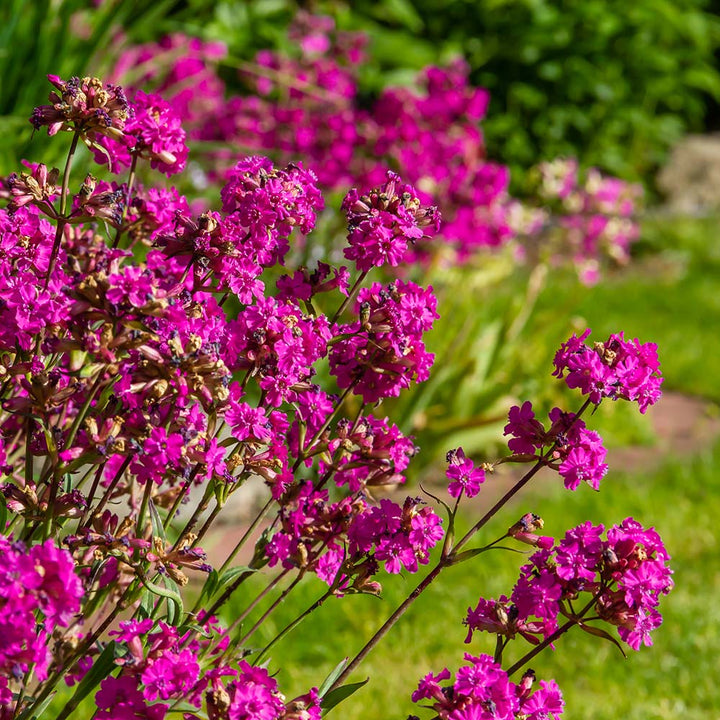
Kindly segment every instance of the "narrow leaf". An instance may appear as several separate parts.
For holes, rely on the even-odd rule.
[[[606,631],[597,627],[579,623],[579,627],[585,632],[591,635],[596,636],[609,641],[615,645],[620,651],[624,658],[628,658],[619,641]]]
[[[4,534],[7,523],[7,511],[6,500],[3,494],[0,492],[0,534]]]
[[[151,498],[148,504],[152,527],[153,535],[158,537],[165,542],[167,541],[165,530],[154,503]]]
[[[223,589],[230,585],[242,575],[255,573],[258,570],[245,566],[237,566],[235,567],[229,568],[222,573],[218,578],[217,585],[214,589],[213,592]]]
[[[100,683],[104,679],[110,674],[115,667],[115,660],[117,656],[117,643],[114,641],[110,641],[78,685],[68,704],[73,709],[77,708],[81,701],[91,693]]]
[[[325,694],[346,667],[347,667],[349,660],[347,656],[335,667],[322,683],[318,691],[318,697],[323,698]]]
[[[35,708],[29,716],[28,720],[38,720],[42,716],[49,705],[55,697],[55,693],[51,693],[48,697]]]
[[[337,688],[329,692],[323,697],[321,705],[323,711],[327,713],[336,706],[369,682],[369,677],[365,680],[360,682],[348,684]]]

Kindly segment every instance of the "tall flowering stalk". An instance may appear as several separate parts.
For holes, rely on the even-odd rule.
[[[398,278],[386,284],[368,276],[379,268],[397,266],[410,248],[420,248],[439,227],[439,212],[393,172],[367,193],[351,189],[342,205],[349,220],[345,256],[355,267],[283,268],[292,245],[311,233],[324,201],[313,172],[299,164],[277,167],[265,157],[247,157],[236,162],[218,198],[219,209],[193,215],[184,196],[137,182],[141,162],[167,174],[181,172],[188,152],[174,107],[138,92],[128,101],[121,89],[93,78],[62,80],[52,77],[51,103],[32,112],[32,125],[72,134],[61,185],[59,172],[37,164],[7,180],[9,203],[0,213],[0,470],[3,476],[0,544],[6,561],[0,576],[0,718],[31,720],[47,708],[63,681],[73,689],[54,717],[73,718],[86,697],[94,697],[96,719],[161,719],[175,712],[209,720],[317,719],[353,689],[341,684],[418,597],[447,567],[472,560],[508,537],[537,547],[509,598],[480,602],[465,620],[471,632],[488,631],[498,635],[495,657],[468,655],[451,688],[441,686],[450,672],[424,678],[412,700],[428,700],[439,718],[537,718],[560,715],[561,693],[551,680],[533,690],[531,673],[516,684],[509,679],[530,658],[573,626],[610,638],[592,622],[617,626],[620,639],[636,650],[659,623],[658,598],[672,586],[659,536],[629,518],[607,532],[586,523],[558,543],[537,534],[541,518],[526,515],[495,541],[468,548],[502,506],[544,467],[558,472],[570,490],[586,482],[596,489],[605,471],[603,441],[580,419],[587,408],[609,398],[637,402],[642,412],[658,399],[661,380],[655,347],[616,335],[592,347],[572,337],[555,356],[556,374],[588,396],[576,414],[554,408],[547,430],[527,403],[508,414],[509,455],[479,466],[459,448],[448,453],[446,521],[422,498],[375,499],[376,487],[398,487],[417,448],[377,406],[427,378],[434,360],[423,341],[439,314],[432,290]],[[381,592],[382,573],[417,572],[442,542],[439,560],[360,653],[317,687],[289,701],[264,662],[271,647],[332,597]],[[211,568],[200,544],[232,495],[251,479],[265,484],[266,504],[220,569]],[[530,470],[458,540],[460,501],[480,493],[495,465],[506,462],[532,463]],[[262,649],[251,640],[261,625],[302,580],[314,574],[328,589]],[[73,159],[81,142],[109,169],[130,168],[125,184],[73,176]],[[536,648],[503,670],[505,647],[516,635]],[[235,567],[233,558],[267,517],[248,567]],[[245,597],[246,609],[225,628],[217,614],[231,597]],[[256,596],[243,595],[247,578],[262,570],[268,582]],[[204,582],[191,608],[184,606],[191,577]],[[241,624],[262,606],[261,616],[249,627]],[[193,497],[196,506],[183,516],[177,511]]]

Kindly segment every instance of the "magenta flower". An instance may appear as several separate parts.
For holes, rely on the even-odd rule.
[[[641,413],[645,412],[648,406],[655,404],[661,395],[660,387],[662,382],[657,354],[657,346],[652,343],[641,344],[638,340],[625,341],[622,333],[613,335],[604,343],[598,343],[591,349],[584,342],[590,333],[589,329],[579,337],[573,335],[557,352],[554,361],[555,368],[553,375],[559,378],[564,378],[568,387],[580,389],[596,405],[605,397],[637,402]]]
[[[133,155],[149,159],[152,167],[169,176],[182,172],[185,168],[188,152],[185,142],[186,136],[181,124],[181,120],[170,104],[157,95],[147,94],[138,89],[130,103],[131,116],[125,124],[123,139],[118,141],[112,138],[102,138],[99,143],[104,149],[95,151],[96,162],[108,162],[111,171],[116,173],[131,165]]]
[[[52,104],[35,107],[30,120],[35,130],[47,125],[49,135],[55,135],[58,131],[75,129],[90,141],[95,141],[100,135],[119,139],[123,137],[123,129],[128,119],[132,117],[132,112],[122,88],[104,83],[97,78],[91,77],[82,78],[72,77],[68,82],[54,75],[48,75],[48,79],[57,90],[50,93],[49,99]]]
[[[466,457],[462,448],[456,450],[450,451],[447,456],[449,464],[446,473],[447,478],[451,481],[448,486],[448,491],[451,497],[458,498],[464,493],[469,499],[479,494],[480,486],[485,480],[485,471],[481,468],[476,468],[472,460]]]
[[[348,219],[348,247],[344,252],[346,259],[355,261],[358,270],[365,272],[376,266],[388,265],[395,267],[401,263],[408,249],[408,244],[425,237],[425,228],[430,227],[437,231],[439,227],[440,217],[436,207],[423,207],[414,188],[402,182],[398,175],[388,171],[386,184],[362,196],[353,188],[344,200],[343,207]]]
[[[618,636],[634,649],[652,643],[650,632],[661,624],[662,619],[657,609],[660,597],[673,589],[672,572],[667,565],[668,555],[657,533],[652,529],[646,530],[631,517],[608,530],[606,540],[602,539],[603,526],[594,526],[588,522],[568,531],[563,539],[551,549],[541,550],[532,555],[529,563],[521,568],[520,576],[512,592],[512,605],[480,599],[476,609],[469,609],[466,620],[469,630],[466,642],[470,641],[474,631],[484,631],[510,637],[518,633],[536,645],[538,636],[547,637],[557,628],[560,611],[568,601],[580,606],[589,602],[590,614],[618,627]]]
[[[360,320],[347,326],[340,326],[338,331],[352,335],[344,342],[333,345],[330,352],[330,369],[342,389],[352,387],[354,393],[362,396],[364,402],[374,402],[385,397],[396,397],[413,382],[422,382],[428,378],[434,356],[426,351],[421,335],[428,331],[437,317],[436,301],[431,288],[425,290],[411,282],[396,281],[386,288],[378,283],[360,291],[357,302],[357,308]]]
[[[102,720],[162,720],[165,716],[169,706],[162,704],[146,705],[142,694],[138,688],[138,682],[133,676],[123,675],[117,678],[110,676],[105,678],[100,684],[100,689],[95,696],[95,701],[98,709],[97,717]]]

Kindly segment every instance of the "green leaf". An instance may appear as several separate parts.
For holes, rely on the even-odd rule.
[[[322,700],[321,707],[324,712],[328,712],[340,703],[349,697],[369,682],[369,677],[363,681],[349,684],[341,686],[331,691],[326,693]]]
[[[42,716],[49,705],[55,697],[55,693],[52,693],[44,700],[33,710],[31,714],[27,716],[21,715],[20,718],[31,720],[36,720]]]
[[[329,689],[342,672],[347,667],[349,660],[347,656],[335,667],[322,683],[318,691],[318,696],[322,699]]]
[[[165,587],[151,581],[146,578],[140,578],[145,587],[153,594],[166,599],[168,606],[168,616],[173,619],[181,616],[183,612],[183,601],[179,591],[178,585],[169,577],[164,577],[163,581],[166,585]]]
[[[616,646],[624,657],[627,658],[627,656],[619,641],[606,631],[600,628],[594,626],[586,625],[582,623],[578,623],[578,626],[585,632],[589,634],[609,641]]]
[[[106,386],[101,393],[96,404],[98,408],[104,408],[112,392],[114,386],[116,382],[118,382],[121,376],[120,375],[110,380]]]
[[[242,574],[251,574],[258,571],[248,566],[237,566],[235,567],[229,568],[220,575],[217,582],[217,586],[213,589],[213,593],[226,588],[238,579]]]
[[[164,581],[167,587],[175,592],[178,598],[180,598],[179,602],[173,599],[168,598],[168,624],[174,625],[179,623],[184,613],[184,608],[180,588],[173,579],[165,576]]]
[[[209,599],[213,594],[217,586],[218,580],[218,572],[214,569],[210,571],[201,591],[200,599],[205,600]]]
[[[7,523],[7,508],[5,496],[0,493],[0,534],[4,534]]]
[[[151,616],[154,605],[153,595],[150,590],[147,589],[143,591],[138,611],[140,619],[145,619]]]
[[[153,501],[150,498],[148,505],[152,528],[153,535],[158,537],[166,543],[167,539],[164,527]]]

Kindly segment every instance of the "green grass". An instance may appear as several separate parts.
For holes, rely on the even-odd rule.
[[[607,720],[622,717],[628,720],[717,717],[720,707],[716,684],[716,649],[720,641],[720,609],[714,599],[720,584],[716,568],[716,518],[720,516],[720,445],[689,462],[681,458],[650,474],[610,472],[598,494],[584,487],[574,494],[563,490],[557,483],[541,482],[538,488],[502,512],[488,531],[489,538],[511,523],[522,512],[532,510],[544,516],[546,532],[558,536],[567,528],[589,519],[611,525],[629,515],[659,530],[672,556],[676,587],[660,606],[666,622],[655,633],[655,647],[629,653],[626,661],[610,643],[575,632],[560,640],[556,653],[548,650],[531,664],[541,678],[555,677],[563,689],[567,703],[567,717]],[[493,652],[491,636],[477,637],[469,647],[463,644],[465,632],[460,622],[468,606],[476,603],[478,596],[493,596],[510,590],[523,556],[498,552],[446,571],[373,652],[357,674],[357,679],[371,678],[370,684],[344,703],[337,715],[344,718],[404,718],[413,708],[408,698],[422,674],[445,667],[457,668],[465,651]],[[396,577],[385,583],[384,598],[354,597],[332,599],[275,647],[269,664],[289,698],[320,682],[341,658],[353,655],[415,584],[417,578]],[[323,592],[323,585],[308,583],[286,602],[255,638],[258,648]],[[508,657],[523,653],[528,648],[519,641]],[[239,601],[225,614],[228,619],[245,605]]]

